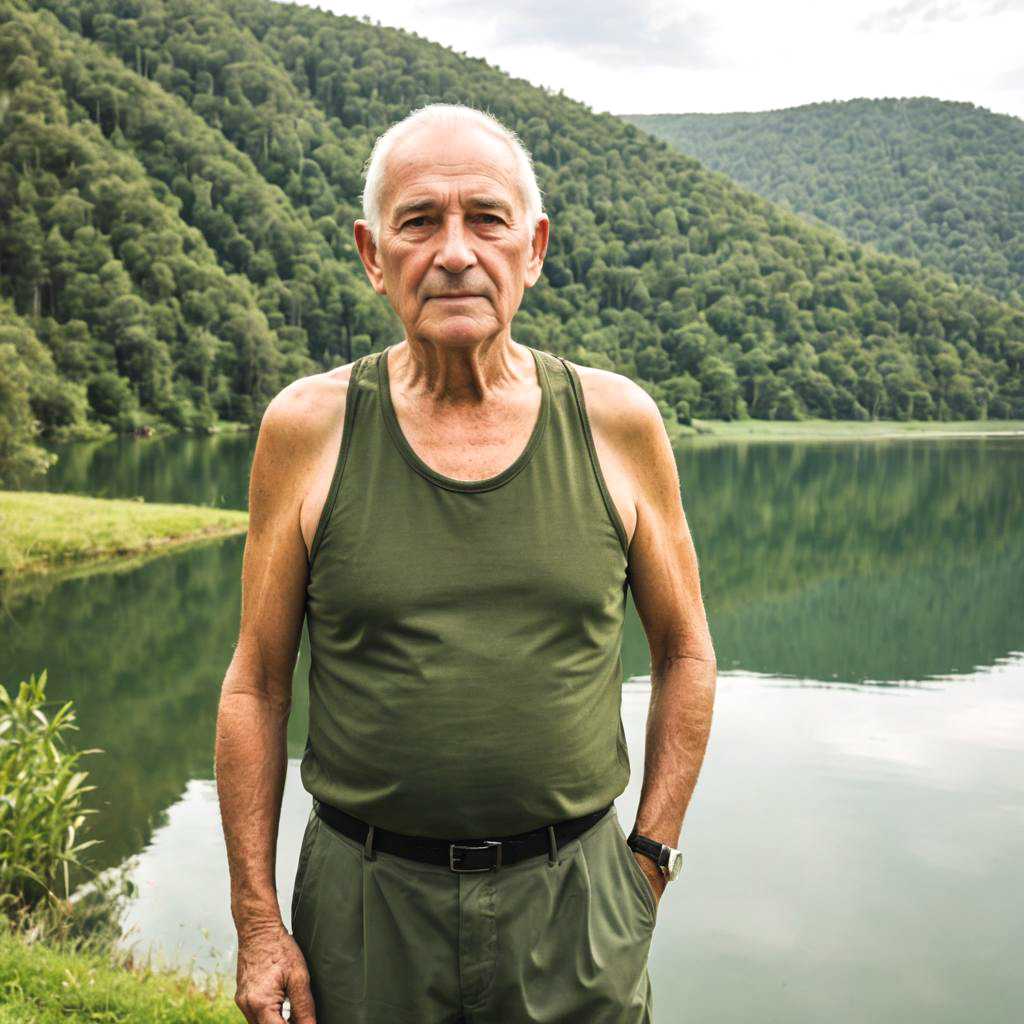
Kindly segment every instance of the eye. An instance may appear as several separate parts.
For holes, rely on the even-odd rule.
[[[425,226],[427,222],[427,217],[422,215],[414,217],[408,219],[401,224],[402,228],[415,228]]]
[[[488,225],[497,225],[503,223],[502,219],[497,215],[486,213],[481,213],[476,215],[475,219],[479,222]]]

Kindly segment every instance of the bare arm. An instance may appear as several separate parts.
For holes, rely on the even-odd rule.
[[[629,580],[637,610],[645,630],[651,654],[651,695],[646,731],[644,775],[636,822],[637,832],[672,846],[677,846],[683,819],[698,777],[710,729],[717,670],[714,650],[701,595],[697,557],[683,510],[674,456],[657,405],[644,393],[634,394],[624,413],[622,443],[635,480],[637,520],[629,551]],[[655,864],[640,854],[637,858],[659,897],[666,883]]]
[[[265,412],[252,464],[249,501],[249,529],[243,558],[241,623],[238,643],[223,683],[216,731],[216,777],[231,880],[231,907],[239,938],[237,1002],[250,1024],[273,1024],[284,1019],[280,1012],[286,994],[292,1004],[292,1021],[312,1024],[314,1017],[305,962],[282,922],[276,894],[275,855],[281,802],[287,762],[286,731],[294,669],[304,613],[307,554],[300,527],[301,502],[309,482],[315,444],[310,444],[310,424],[303,421],[303,391],[300,381],[277,396]]]

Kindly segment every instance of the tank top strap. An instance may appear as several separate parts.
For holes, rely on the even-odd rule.
[[[562,371],[556,375],[565,381],[565,403],[572,411],[580,442],[578,449],[585,451],[586,471],[591,473],[597,485],[606,513],[611,521],[624,553],[628,552],[629,541],[620,516],[612,498],[601,467],[586,406],[581,380],[575,367],[563,357],[549,353],[543,353]]]
[[[309,562],[314,561],[322,539],[325,527],[332,514],[345,467],[353,442],[353,437],[357,432],[357,420],[364,420],[375,414],[376,396],[371,392],[376,380],[375,365],[382,352],[372,352],[359,357],[354,361],[350,372],[340,446],[327,496],[310,549]],[[371,431],[359,430],[360,438]]]

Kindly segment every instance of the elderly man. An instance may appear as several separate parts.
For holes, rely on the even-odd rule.
[[[338,369],[292,383],[271,402],[263,419],[252,466],[240,637],[223,685],[217,732],[217,774],[239,940],[237,1002],[251,1024],[281,1021],[285,999],[300,1024],[489,1024],[639,1022],[653,1019],[646,959],[662,890],[679,869],[678,837],[707,743],[716,666],[670,445],[656,404],[624,376],[580,366],[512,340],[511,324],[525,290],[540,277],[550,231],[528,155],[512,132],[470,108],[435,105],[416,112],[380,137],[371,156],[355,241],[370,282],[391,304],[404,328],[404,340]],[[274,865],[292,677],[304,615],[311,645],[309,734],[300,774],[314,801],[299,857],[289,935],[278,912]],[[612,803],[625,787],[630,770],[621,719],[621,642],[628,585],[651,647],[652,687],[640,808],[628,839]]]

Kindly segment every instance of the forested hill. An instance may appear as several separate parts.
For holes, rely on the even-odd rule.
[[[821,103],[760,113],[635,115],[625,118],[757,192],[843,231],[848,237],[947,271],[961,280],[979,283],[1002,297],[1024,297],[1024,120],[994,113],[971,104],[916,98]]]
[[[254,421],[275,391],[293,377],[335,365],[400,338],[398,322],[365,282],[351,242],[364,161],[375,136],[412,107],[437,99],[487,107],[519,131],[534,154],[553,225],[553,243],[542,280],[528,295],[515,329],[517,340],[641,379],[669,417],[919,417],[1024,416],[1024,309],[907,261],[874,255],[738,187],[631,126],[416,37],[308,8],[242,0],[0,0],[0,370],[0,407],[24,402],[51,433],[73,431],[87,417],[124,429],[156,417],[181,426],[206,427],[217,417]]]

